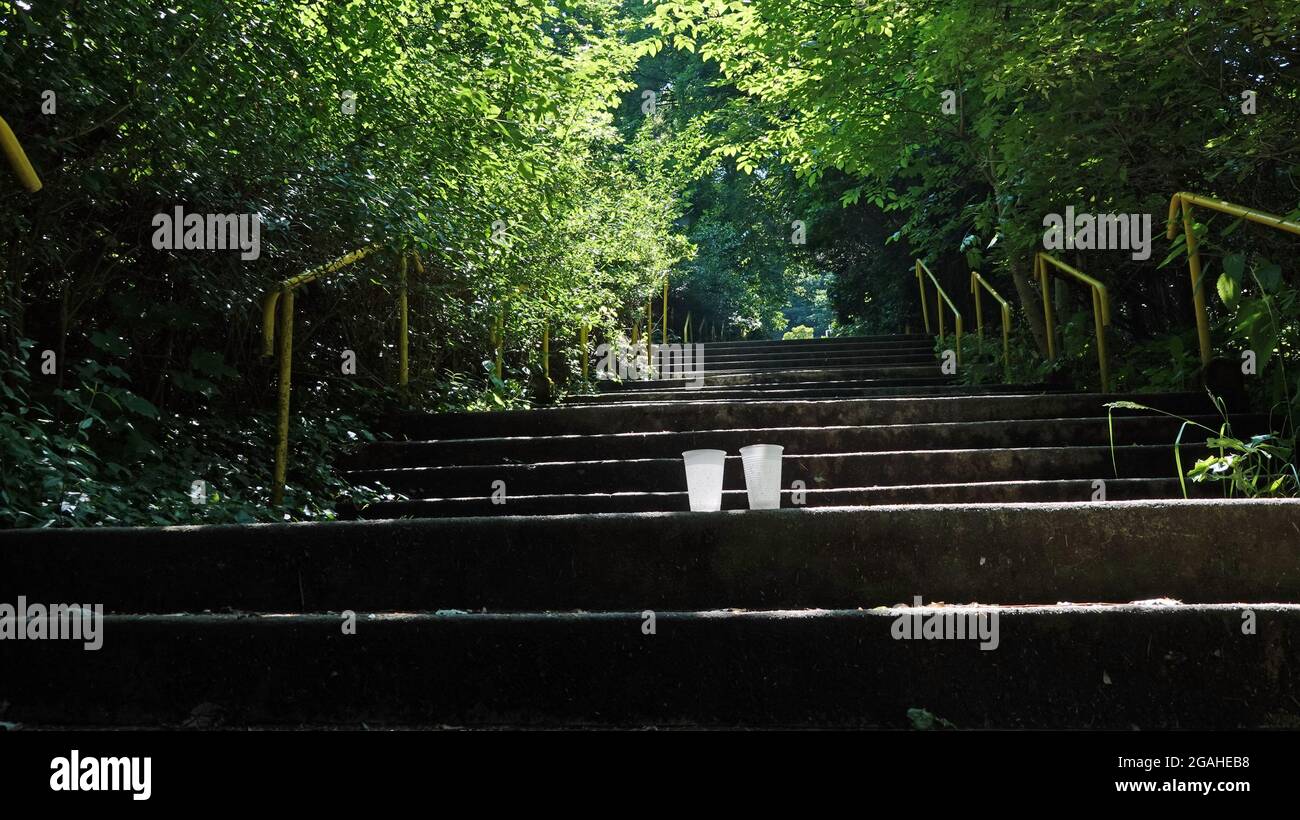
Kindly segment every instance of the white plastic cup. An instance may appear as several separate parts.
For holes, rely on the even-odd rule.
[[[719,511],[721,507],[724,468],[726,455],[725,450],[707,449],[683,451],[690,507],[691,511]]]
[[[780,505],[781,481],[783,445],[758,444],[740,448],[750,509],[778,509]]]

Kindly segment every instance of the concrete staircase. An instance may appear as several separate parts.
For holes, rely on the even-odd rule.
[[[1172,446],[1182,422],[1163,415],[1117,411],[1112,425],[1103,403],[1123,397],[1210,422],[1218,420],[1208,396],[1198,393],[1122,397],[1060,392],[1041,385],[963,386],[941,373],[928,336],[706,344],[702,370],[674,379],[600,384],[597,395],[571,397],[563,408],[482,414],[407,415],[399,422],[406,439],[368,446],[345,462],[353,481],[383,483],[413,500],[380,504],[361,512],[364,517],[610,513],[689,510],[680,453],[697,447],[728,450],[723,509],[747,508],[738,448],[753,443],[784,444],[784,504],[793,507],[791,484],[802,480],[804,507],[839,507],[878,504],[1091,501],[1104,480],[1106,500],[1181,497]],[[1248,415],[1234,419],[1240,431],[1262,428],[1264,418]],[[1205,447],[1186,446],[1187,464]],[[491,493],[497,481],[504,482],[505,495]]]
[[[964,387],[942,374],[926,336],[706,344],[699,390],[676,378],[611,385],[560,406],[529,411],[404,415],[395,421],[402,440],[366,446],[344,462],[353,479],[382,482],[410,497],[356,512],[362,520],[321,524],[0,533],[0,601],[103,603],[110,612],[99,652],[65,641],[5,642],[0,720],[39,724],[613,726],[798,726],[907,727],[907,709],[923,708],[963,728],[1300,726],[1300,505],[1292,501],[1182,500],[1171,447],[1180,422],[1151,413],[1116,412],[1114,463],[1104,402],[1119,398],[1054,390],[1041,385]],[[781,511],[747,511],[738,456],[728,459],[723,513],[688,513],[680,452],[703,446],[736,451],[751,442],[785,445],[784,482],[805,481],[805,498],[786,492]],[[944,620],[997,625],[994,640],[906,639],[900,629]],[[1122,397],[1207,420],[1214,410],[1203,394]],[[1264,428],[1262,417],[1234,416],[1238,433]],[[1187,465],[1205,446],[1188,444],[1182,456]],[[505,482],[504,504],[491,499],[496,481]]]

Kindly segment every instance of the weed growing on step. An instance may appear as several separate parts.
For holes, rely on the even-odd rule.
[[[1105,404],[1108,411],[1108,432],[1112,465],[1118,479],[1119,473],[1116,460],[1113,413],[1117,409],[1155,412],[1183,422],[1172,446],[1177,474],[1184,498],[1188,497],[1185,475],[1198,483],[1210,481],[1223,483],[1225,497],[1248,497],[1294,496],[1300,493],[1300,476],[1293,461],[1294,440],[1289,442],[1273,434],[1262,434],[1243,440],[1234,436],[1224,400],[1211,394],[1211,398],[1222,419],[1217,429],[1184,417],[1132,401],[1118,401]],[[1185,470],[1181,452],[1184,437],[1189,428],[1198,428],[1208,433],[1205,445],[1218,453],[1198,459],[1189,470]]]
[[[1296,410],[1300,403],[1300,390],[1289,376],[1283,354],[1300,343],[1300,290],[1285,283],[1280,267],[1263,256],[1230,251],[1215,242],[1207,224],[1197,223],[1194,229],[1204,264],[1202,274],[1206,281],[1215,281],[1214,293],[1223,312],[1214,332],[1228,341],[1214,346],[1216,350],[1244,351],[1213,362],[1204,376],[1242,384],[1253,405],[1268,407],[1276,427],[1268,433],[1244,439],[1233,434],[1225,397],[1211,393],[1211,399],[1222,420],[1216,429],[1158,409],[1131,402],[1114,402],[1107,405],[1112,461],[1114,467],[1113,409],[1135,409],[1160,413],[1183,421],[1174,443],[1175,465],[1184,497],[1188,496],[1185,476],[1198,483],[1220,482],[1225,497],[1300,496],[1300,474],[1296,466],[1297,439]],[[1192,426],[1209,434],[1205,445],[1216,452],[1198,460],[1186,471],[1180,453],[1184,436]],[[1192,346],[1180,336],[1167,341],[1179,375],[1197,375]],[[1161,266],[1187,254],[1186,238],[1179,238]],[[1230,236],[1243,225],[1238,219],[1220,232],[1220,238]],[[1222,268],[1216,279],[1212,268],[1217,262]]]

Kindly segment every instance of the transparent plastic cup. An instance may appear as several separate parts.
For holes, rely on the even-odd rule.
[[[726,455],[725,450],[707,449],[698,449],[683,452],[690,506],[691,511],[718,511],[721,507],[724,467]]]
[[[758,444],[740,448],[750,509],[779,509],[780,503],[783,445]]]

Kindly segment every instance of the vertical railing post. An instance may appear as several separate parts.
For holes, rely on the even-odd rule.
[[[1110,323],[1110,310],[1108,292],[1104,284],[1098,280],[1044,253],[1040,252],[1035,255],[1035,263],[1043,296],[1045,321],[1048,338],[1049,356],[1055,359],[1054,340],[1054,328],[1052,318],[1051,301],[1048,297],[1048,263],[1058,270],[1088,285],[1091,289],[1101,385],[1103,391],[1109,391],[1109,373],[1106,328]]]
[[[926,302],[926,297],[922,272],[922,265],[919,259],[915,262],[915,275],[917,279],[920,296],[920,300],[922,311],[925,331],[928,335],[931,331],[931,327]]]
[[[1194,206],[1200,206],[1300,236],[1300,223],[1269,213],[1186,192],[1178,192],[1171,197],[1167,228],[1167,238],[1172,241],[1176,237],[1175,212],[1181,209],[1194,300],[1199,347],[1203,367],[1208,365],[1212,354],[1209,324],[1206,305],[1205,288],[1195,233]]]
[[[542,342],[543,374],[547,385],[551,385],[550,370],[550,356],[549,333],[549,318],[544,323]]]
[[[1010,383],[1011,379],[1011,375],[1009,359],[1009,343],[1010,313],[1009,306],[1004,303],[1001,308],[1002,322],[1003,346],[1004,370],[1004,381]]]
[[[582,381],[588,381],[589,367],[588,340],[589,326],[585,321],[580,327],[579,332],[579,341]]]
[[[955,313],[955,332],[956,364],[960,367],[962,363],[962,347],[963,323],[963,316],[959,313]]]
[[[285,286],[280,293],[280,330],[278,344],[279,367],[277,436],[271,501],[274,506],[283,505],[287,473],[289,423],[291,392],[291,379],[294,297],[293,288]]]
[[[668,312],[669,280],[665,274],[663,285],[662,312],[661,322],[662,326],[662,332],[661,345],[666,347],[669,341],[668,334]]]
[[[936,312],[938,320],[938,337],[941,344],[945,342],[945,325],[943,311],[942,293],[936,285]]]
[[[1109,311],[1108,306],[1104,304],[1105,296],[1094,287],[1092,291],[1099,367],[1102,392],[1109,392],[1109,379],[1108,356],[1105,328]]]
[[[971,271],[971,287],[975,304],[979,350],[982,354],[984,339],[982,309],[982,290],[987,290],[1000,305],[1001,311],[1003,344],[1002,349],[1004,380],[1010,383],[1009,346],[1010,309],[1008,304],[977,271]]]
[[[1183,222],[1188,254],[1190,274],[1192,280],[1194,304],[1201,361],[1203,366],[1208,366],[1211,356],[1210,333],[1198,246],[1194,231],[1193,205],[1186,199],[1180,197]]]
[[[646,372],[649,379],[654,379],[653,358],[653,332],[652,309],[653,295],[648,295],[646,305],[646,322],[644,339],[646,347],[647,356],[646,365]]]
[[[1043,302],[1045,329],[1049,360],[1055,360],[1055,335],[1054,326],[1046,267],[1041,252],[1035,255],[1035,265],[1040,283],[1040,289]]]

